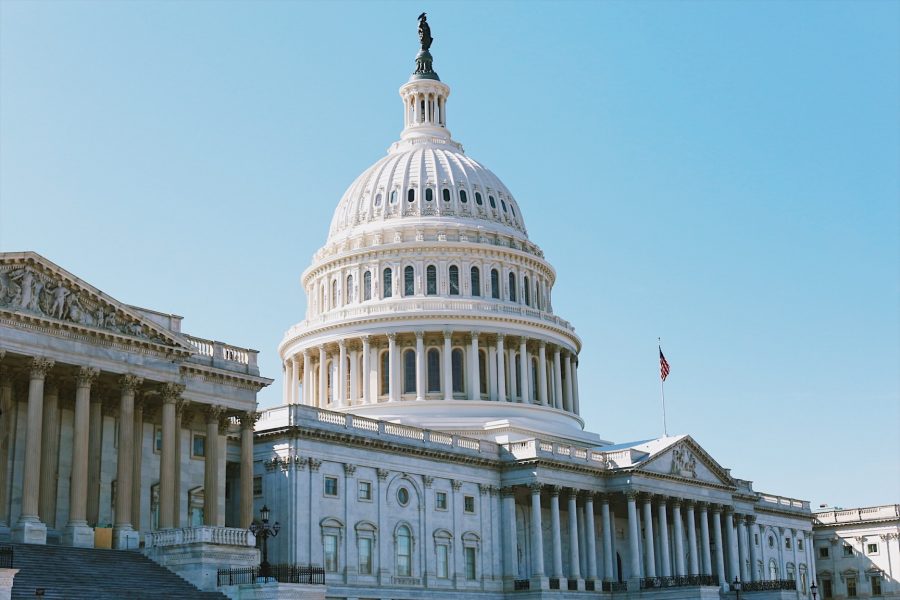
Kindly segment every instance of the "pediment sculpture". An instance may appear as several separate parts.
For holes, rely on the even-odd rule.
[[[670,472],[672,474],[687,478],[697,478],[696,468],[697,462],[696,458],[693,453],[688,448],[683,445],[679,445],[674,448],[672,454],[672,460]]]

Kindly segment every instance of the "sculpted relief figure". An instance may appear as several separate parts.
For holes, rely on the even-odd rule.
[[[696,460],[693,454],[688,450],[682,446],[678,446],[673,451],[671,473],[685,477],[689,477],[696,478]]]
[[[66,299],[71,292],[60,283],[51,293],[52,297],[52,304],[49,312],[50,316],[62,319],[65,313],[65,307]]]

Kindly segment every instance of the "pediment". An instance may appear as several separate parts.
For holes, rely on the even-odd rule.
[[[700,482],[721,485],[734,486],[735,482],[725,469],[721,466],[689,436],[683,435],[672,439],[670,443],[662,445],[652,450],[648,457],[638,466],[636,470]]]
[[[96,333],[131,339],[137,341],[173,347],[193,353],[191,346],[177,334],[146,318],[133,308],[111,297],[38,254],[31,252],[18,253],[0,253],[0,311],[12,313],[15,317],[48,322],[61,327],[71,327]]]

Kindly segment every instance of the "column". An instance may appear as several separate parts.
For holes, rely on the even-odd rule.
[[[396,333],[387,334],[388,339],[389,377],[388,396],[389,394],[388,402],[394,402],[398,400],[399,382],[396,374],[398,361],[396,355],[397,351],[396,346]]]
[[[416,345],[415,361],[416,373],[416,401],[422,401],[425,399],[425,388],[426,384],[425,367],[424,331],[415,331]]]
[[[747,529],[745,523],[745,517],[741,515],[734,515],[737,522],[738,535],[739,557],[739,563],[740,581],[745,582],[750,581],[750,575],[748,567],[749,559],[749,548],[747,534]]]
[[[626,492],[629,535],[630,567],[630,579],[635,580],[641,578],[641,559],[639,543],[639,531],[636,502],[637,494],[633,491]],[[632,585],[628,584],[629,591],[632,591]]]
[[[543,533],[542,529],[541,500],[541,484],[537,482],[530,485],[531,495],[531,526],[532,566],[531,577],[544,577],[543,550],[542,537]]]
[[[587,560],[586,578],[590,580],[597,580],[596,557],[596,531],[594,519],[593,492],[586,492],[584,499],[584,507],[585,517],[584,517]]]
[[[46,544],[46,526],[39,519],[39,500],[41,457],[41,443],[45,378],[47,373],[54,365],[54,361],[41,357],[34,357],[31,364],[29,385],[23,478],[22,511],[18,521],[12,532],[13,542]]]
[[[728,581],[729,583],[740,576],[738,549],[738,545],[734,529],[734,518],[733,507],[728,506],[725,508],[724,521],[726,541],[728,552],[727,556],[728,566]]]
[[[498,401],[502,402],[511,400],[512,393],[508,398],[506,388],[505,355],[504,344],[505,336],[502,334],[498,334],[497,339],[497,347],[496,351],[497,367]]]
[[[517,542],[515,512],[515,502],[514,491],[511,487],[501,488],[504,533],[503,538],[503,555],[504,579],[515,580],[518,574],[517,567],[518,563],[517,552]]]
[[[206,432],[204,478],[204,525],[216,527],[218,519],[218,483],[219,479],[218,456],[219,421],[224,411],[221,406],[208,406],[206,412]]]
[[[298,358],[295,356],[291,358],[292,368],[291,391],[291,403],[295,404],[302,403],[300,396],[300,363]]]
[[[604,572],[603,576],[605,581],[614,581],[616,578],[614,566],[612,546],[613,524],[610,516],[608,495],[604,494],[601,497],[601,522],[603,541]]]
[[[800,571],[798,562],[797,551],[797,529],[791,529],[790,531],[792,535],[792,556],[794,567],[794,576],[798,591],[800,588]],[[864,545],[861,551],[865,550]],[[785,573],[785,579],[787,578]]]
[[[116,549],[137,549],[138,533],[133,529],[131,517],[131,505],[134,445],[134,400],[136,392],[143,380],[135,375],[127,374],[120,379],[121,390],[119,412],[119,427],[116,486],[115,519],[113,535],[113,544]]]
[[[448,401],[453,399],[452,380],[452,332],[449,330],[443,330],[442,374],[443,399]]]
[[[574,410],[572,376],[572,367],[571,354],[563,361],[563,366],[565,370],[564,409],[569,412],[573,412]],[[647,576],[655,576],[655,574]]]
[[[62,534],[62,544],[79,547],[94,547],[94,532],[87,522],[87,510],[88,458],[90,407],[91,403],[90,394],[91,386],[99,372],[96,368],[81,367],[77,375],[76,386],[73,431],[72,464],[70,482],[69,521]]]
[[[172,383],[166,383],[162,389],[162,406],[161,415],[162,435],[160,455],[159,512],[158,524],[160,529],[167,529],[177,527],[174,518],[175,506],[175,473],[176,469],[175,444],[178,433],[176,429],[176,403],[184,389],[183,385]]]
[[[713,575],[709,529],[708,504],[703,501],[700,505],[700,526],[701,548],[701,557],[702,563],[700,573],[703,575]],[[720,579],[720,584],[723,583]]]
[[[580,415],[579,389],[578,382],[578,364],[577,355],[571,357],[572,363],[572,374],[573,408],[575,414]]]
[[[748,526],[749,558],[750,558],[750,581],[759,581],[759,573],[757,567],[758,560],[757,545],[755,544],[756,530],[756,515],[748,515],[746,519]]]
[[[338,359],[337,380],[334,386],[337,401],[335,408],[342,408],[346,405],[347,397],[347,353],[345,340],[341,339],[338,343],[339,350]]]
[[[328,403],[327,394],[327,359],[324,345],[318,346],[319,358],[318,362],[319,366],[319,385],[318,402],[314,405],[320,408],[326,408]]]
[[[546,361],[546,342],[542,340],[539,342],[538,359],[538,381],[537,402],[542,405],[548,405],[548,391],[547,384]]]
[[[45,385],[42,421],[41,463],[41,480],[39,494],[39,515],[41,520],[49,528],[56,528],[56,500],[57,496],[60,422],[60,414],[58,404],[58,387],[55,382],[51,380]]]
[[[644,499],[643,509],[644,539],[645,567],[645,577],[649,578],[656,577],[656,571],[653,528],[652,501],[652,494],[648,494]],[[568,361],[565,362],[568,366]]]
[[[689,560],[689,575],[698,575],[703,572],[699,564],[696,531],[696,521],[694,511],[694,502],[689,500],[685,502],[687,525],[688,548]]]
[[[291,378],[290,374],[291,364],[290,360],[283,360],[283,391],[282,396],[284,404],[290,404],[290,382]]]
[[[141,529],[141,484],[143,437],[143,410],[144,400],[143,396],[136,396],[134,405],[133,430],[134,441],[132,461],[131,519],[133,524],[133,528],[139,533]]]
[[[672,507],[674,528],[673,532],[674,540],[674,548],[675,558],[674,563],[676,576],[683,576],[688,575],[685,568],[683,539],[684,535],[683,528],[683,521],[681,513],[681,500],[678,498],[674,498]]]
[[[561,363],[561,352],[559,347],[554,348],[553,361],[554,385],[556,404],[555,408],[563,408],[564,406]]]
[[[90,399],[88,458],[87,489],[87,521],[90,526],[97,526],[99,519],[99,504],[102,458],[103,406],[102,400],[99,394],[93,393]]]
[[[259,414],[255,412],[247,412],[241,415],[240,482],[240,519],[239,526],[243,529],[248,529],[253,520],[253,482],[254,474],[253,470],[254,446],[254,426]],[[300,477],[299,473],[294,476]]]
[[[573,580],[577,580],[581,578],[580,569],[580,559],[578,543],[577,508],[577,490],[573,489],[569,489],[568,496],[568,510],[569,536],[569,547],[570,551],[569,562],[569,579]]]
[[[663,577],[672,577],[672,571],[670,558],[667,516],[667,504],[666,497],[660,496],[658,504],[658,511],[659,529],[660,565]]]
[[[10,488],[9,475],[9,450],[14,447],[12,441],[15,430],[15,413],[13,401],[13,379],[8,367],[0,365],[0,424],[2,424],[2,431],[0,431],[0,524],[3,528],[9,525],[9,492]],[[4,353],[0,351],[0,359]]]
[[[309,350],[305,349],[302,354],[303,358],[302,389],[302,396],[301,403],[307,405],[314,405],[312,390],[311,389],[312,382],[311,379],[311,356]]]
[[[531,403],[529,389],[529,377],[530,369],[527,350],[527,341],[525,337],[520,337],[520,344],[519,356],[520,372],[521,400],[522,403]]]
[[[368,335],[363,335],[362,340],[362,401],[364,405],[372,404],[374,403],[371,391],[371,356],[370,339]]]
[[[475,400],[480,400],[480,366],[479,345],[478,340],[479,336],[478,332],[474,331],[471,334],[471,375],[470,379],[471,391],[469,395],[470,399]]]
[[[349,352],[349,405],[356,405],[360,403],[359,392],[359,351],[354,349]]]
[[[715,548],[716,571],[719,581],[719,585],[723,587],[727,586],[728,582],[725,570],[724,551],[722,542],[721,521],[721,507],[718,505],[712,505],[713,540]]]
[[[553,562],[552,566],[551,577],[559,579],[563,577],[561,534],[559,506],[559,497],[560,487],[555,485],[550,487],[551,497],[551,528],[552,556]]]
[[[181,510],[183,498],[181,494],[181,458],[182,436],[182,423],[185,409],[188,402],[182,398],[177,398],[175,405],[174,456],[174,474],[173,493],[174,499],[172,515],[173,526],[177,528],[182,526],[182,512]]]

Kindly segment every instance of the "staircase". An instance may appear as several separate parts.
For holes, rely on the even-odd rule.
[[[149,600],[153,599],[180,600],[226,600],[226,596],[217,592],[203,592],[175,574],[137,552],[79,548],[46,545],[10,544],[13,548],[13,568],[20,569],[14,580],[12,599],[33,600],[39,587],[44,589],[44,599],[77,600]]]

